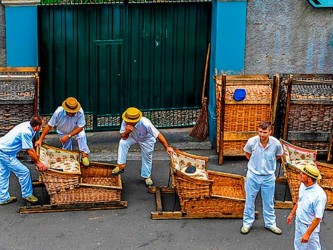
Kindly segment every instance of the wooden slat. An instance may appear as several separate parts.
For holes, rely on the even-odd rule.
[[[15,72],[13,73],[18,72],[36,72],[34,73],[40,72],[40,67],[0,67],[0,72]]]
[[[319,141],[328,142],[330,139],[330,132],[306,132],[292,131],[288,131],[288,141]]]
[[[225,103],[227,105],[258,105],[258,104],[263,105],[270,105],[271,100],[267,99],[263,99],[251,100],[244,99],[243,101],[237,101],[230,99],[231,100],[226,100]]]
[[[72,211],[91,210],[105,210],[122,208],[126,208],[127,206],[127,201],[118,201],[118,202],[96,203],[88,203],[84,204],[80,203],[76,204],[60,205],[32,205],[24,206],[20,207],[19,212],[19,213],[23,214],[40,213],[62,212]]]
[[[79,186],[88,187],[99,187],[109,189],[118,190],[122,190],[122,187],[116,186],[109,186],[101,185],[93,184],[79,183]]]
[[[159,214],[162,214],[163,210],[162,204],[161,191],[159,187],[157,187],[156,190],[155,197],[156,205],[156,209]]]
[[[294,205],[292,201],[275,201],[275,206],[274,204],[275,209],[292,209]]]
[[[224,132],[223,140],[226,141],[246,141],[250,138],[258,134],[257,133],[256,131],[252,132]]]
[[[159,186],[161,193],[166,194],[174,194],[175,192],[175,190],[173,188],[165,186],[161,186],[160,188]],[[156,186],[149,186],[148,191],[151,193],[155,193],[157,188]]]
[[[315,85],[313,84],[320,85],[333,85],[333,80],[298,80],[294,79],[292,83],[292,84],[307,85]]]
[[[230,79],[227,79],[227,86],[240,85],[271,85],[272,83],[272,81],[271,80],[263,79],[258,79],[250,80],[252,79],[242,80],[236,80],[236,79],[231,81]]]
[[[155,212],[151,212],[151,219],[155,220],[158,219],[183,219],[183,216],[181,212],[179,211],[175,212],[161,212],[163,213]]]
[[[311,98],[307,99],[291,99],[291,104],[296,105],[296,104],[299,105],[333,105],[333,100],[331,99],[325,98],[327,99],[314,98]]]

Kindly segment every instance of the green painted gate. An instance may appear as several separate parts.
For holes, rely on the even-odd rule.
[[[121,120],[120,114],[129,106],[135,106],[143,110],[145,115],[149,117],[158,127],[169,127],[192,126],[200,112],[202,87],[207,46],[209,42],[210,32],[211,3],[175,3],[133,4],[129,3],[92,5],[64,5],[38,6],[39,20],[39,62],[41,69],[40,113],[48,118],[67,96],[75,96],[80,102],[87,116],[87,130],[119,129]]]

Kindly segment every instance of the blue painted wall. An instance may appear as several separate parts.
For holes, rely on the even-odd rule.
[[[38,55],[37,20],[37,6],[9,6],[5,8],[6,26],[6,35],[7,57],[7,66],[13,67],[38,66]]]
[[[209,136],[212,147],[216,148],[216,110],[215,83],[213,77],[216,73],[220,74],[222,72],[229,74],[242,74],[244,70],[245,64],[246,22],[246,13],[247,1],[234,1],[233,0],[221,2],[213,1],[212,6],[212,26],[210,72],[211,80],[210,78],[209,102],[208,106],[209,114]]]

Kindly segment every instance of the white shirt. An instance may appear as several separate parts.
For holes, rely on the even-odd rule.
[[[32,140],[35,135],[35,132],[31,126],[29,120],[28,122],[24,122],[16,126],[7,133],[7,134],[0,138],[0,147],[1,151],[7,155],[12,156],[16,156],[18,152],[22,149],[32,149],[33,145]]]
[[[83,127],[86,125],[84,113],[82,109],[82,108],[72,117],[71,117],[67,115],[65,110],[60,106],[57,109],[52,116],[48,123],[51,127],[56,127],[58,133],[67,134],[71,132],[76,128],[79,127]]]
[[[318,218],[322,219],[324,214],[327,198],[326,194],[322,188],[316,183],[308,187],[307,188],[302,182],[299,189],[299,195],[298,204],[296,212],[296,220],[299,222],[309,226],[312,222],[314,218]],[[314,231],[315,232],[320,232],[320,223]]]
[[[248,164],[248,170],[257,175],[271,175],[275,173],[276,167],[276,156],[283,156],[283,149],[281,144],[278,139],[272,136],[269,136],[268,144],[264,149],[261,143],[258,135],[249,139],[246,144],[243,150],[251,155]]]
[[[158,131],[148,118],[144,117],[142,117],[139,122],[137,122],[129,136],[133,138],[135,140],[141,142],[143,142],[153,137],[156,139],[158,136],[160,132]],[[125,132],[126,122],[122,121],[120,132],[121,133]]]

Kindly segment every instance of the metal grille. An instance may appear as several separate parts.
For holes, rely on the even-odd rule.
[[[195,109],[185,109],[163,110],[142,110],[143,116],[147,117],[157,128],[183,127],[189,127],[194,125],[199,115],[200,115],[201,109],[193,108]],[[85,113],[86,120],[86,124],[85,131],[102,130],[118,130],[120,127],[122,119],[120,114],[106,115],[99,115],[96,117],[96,121],[94,121],[94,116],[93,114],[88,112],[89,113]],[[46,115],[42,115],[45,121],[44,125],[47,124],[52,115],[51,113]],[[50,131],[55,133],[55,128]],[[94,122],[97,124],[94,127]]]
[[[193,126],[195,123],[200,113],[201,109],[175,109],[173,110],[142,110],[143,116],[147,117],[156,127],[161,128],[180,127]],[[120,127],[122,119],[121,120],[121,115],[117,114],[115,115],[105,115],[97,117],[97,124],[96,128],[103,129],[101,128],[116,129]]]

